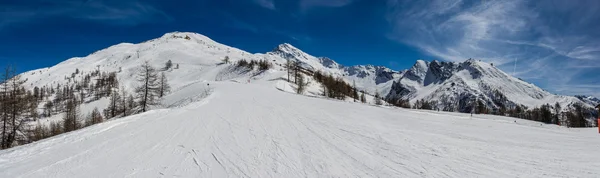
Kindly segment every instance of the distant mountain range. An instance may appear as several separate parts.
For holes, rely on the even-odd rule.
[[[68,82],[67,77],[76,69],[84,71],[92,71],[98,69],[105,71],[123,71],[118,73],[118,77],[125,88],[132,90],[134,81],[135,69],[143,59],[156,66],[162,66],[168,59],[181,66],[182,70],[174,71],[168,74],[173,80],[174,85],[184,85],[200,77],[209,80],[216,80],[223,76],[207,76],[200,72],[208,69],[221,70],[216,64],[227,56],[234,62],[242,59],[251,60],[268,60],[279,66],[284,65],[287,60],[299,61],[302,67],[308,70],[325,72],[345,79],[348,83],[353,84],[358,88],[372,94],[377,92],[389,99],[403,99],[414,103],[419,100],[432,101],[441,109],[466,112],[468,103],[477,100],[484,101],[489,108],[497,108],[501,105],[508,106],[521,105],[529,107],[535,107],[544,104],[550,104],[559,103],[563,106],[569,106],[577,102],[584,103],[586,107],[591,107],[600,102],[597,98],[580,96],[564,96],[552,94],[534,85],[511,76],[502,71],[491,64],[471,59],[462,62],[418,61],[408,70],[396,71],[383,66],[364,65],[344,66],[329,58],[312,56],[289,44],[281,44],[269,52],[252,54],[245,51],[216,42],[207,37],[196,33],[174,32],[166,34],[159,38],[136,44],[126,43],[118,44],[96,52],[84,57],[71,58],[52,67],[34,70],[22,74],[27,80],[27,86],[48,86]]]

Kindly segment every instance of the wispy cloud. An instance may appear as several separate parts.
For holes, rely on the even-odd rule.
[[[84,2],[80,1],[50,1],[34,0],[37,2],[18,2],[5,5],[0,12],[0,16],[4,17],[0,21],[0,28],[5,27],[11,24],[29,22],[57,16],[88,20],[104,23],[119,25],[134,25],[142,23],[147,23],[161,21],[171,21],[173,18],[160,10],[149,4],[138,1],[113,1],[89,0]]]
[[[394,28],[387,36],[393,40],[414,46],[434,57],[449,61],[462,61],[469,58],[475,58],[494,63],[508,73],[512,73],[515,60],[518,60],[515,76],[536,81],[538,85],[546,86],[548,90],[565,94],[592,93],[600,97],[600,92],[582,84],[574,77],[583,77],[594,78],[600,81],[600,75],[594,76],[580,75],[596,66],[600,61],[600,33],[591,29],[600,29],[600,24],[595,22],[600,20],[599,4],[595,0],[592,4],[580,3],[574,3],[566,4],[559,1],[540,1],[514,0],[492,1],[438,0],[425,2],[419,1],[388,0],[389,11],[387,19]],[[567,86],[580,87],[569,92],[560,86]]]
[[[253,0],[254,2],[263,7],[271,10],[276,10],[275,4],[274,4],[273,0]]]
[[[305,11],[316,7],[340,7],[345,6],[350,4],[355,1],[353,0],[300,0],[299,5],[301,11]]]

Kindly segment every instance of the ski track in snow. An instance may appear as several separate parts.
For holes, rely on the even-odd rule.
[[[600,141],[595,129],[571,129],[537,124],[522,120],[514,123],[512,118],[481,115],[471,116],[465,114],[378,107],[342,101],[328,100],[282,92],[269,85],[226,82],[213,82],[216,91],[200,101],[176,108],[156,110],[125,118],[117,119],[27,145],[0,151],[0,177],[600,177],[600,155],[594,154],[600,147]]]

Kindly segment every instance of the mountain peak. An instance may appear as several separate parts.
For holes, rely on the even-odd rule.
[[[469,65],[477,64],[478,62],[478,61],[472,58],[470,58],[466,60],[462,63]]]
[[[284,43],[279,45],[271,52],[289,52],[287,53],[291,52],[295,52],[300,51],[301,53],[301,50],[288,43]]]
[[[216,43],[218,43],[208,37],[198,33],[190,32],[182,32],[174,31],[176,32],[172,32],[166,33],[158,39],[166,40],[171,39],[193,39],[199,41],[203,41]]]
[[[292,59],[296,60],[305,61],[309,59],[310,58],[315,58],[315,62],[318,62],[315,57],[313,57],[288,43],[284,43],[279,45],[269,53],[277,55],[285,59]]]
[[[422,71],[427,69],[429,65],[429,62],[422,60],[417,60],[413,66],[412,68],[416,70]]]

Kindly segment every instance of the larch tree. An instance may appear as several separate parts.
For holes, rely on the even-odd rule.
[[[74,97],[71,98],[66,101],[65,112],[63,116],[63,126],[64,132],[68,132],[76,130],[80,128],[81,128],[79,103],[78,103]]]
[[[229,64],[230,63],[230,59],[229,56],[224,56],[226,57],[222,60],[224,64]]]
[[[133,114],[134,110],[137,106],[137,104],[133,95],[130,94],[127,98],[127,108],[126,115],[130,115]]]
[[[2,149],[9,148],[13,146],[15,142],[17,142],[25,131],[23,127],[25,120],[25,116],[27,112],[28,100],[25,90],[23,86],[24,80],[22,80],[18,74],[17,76],[13,67],[7,66],[4,72],[0,94],[0,112],[2,124],[2,136],[0,145]]]
[[[290,75],[292,71],[292,61],[290,61],[289,59],[286,61],[285,68],[287,71],[287,78],[288,82],[291,82]]]
[[[555,116],[553,120],[553,124],[560,125],[560,115],[562,108],[561,110],[561,106],[559,102],[556,102],[553,109],[554,109]]]
[[[146,112],[150,106],[156,105],[158,104],[158,100],[160,84],[158,81],[159,79],[156,69],[150,65],[148,61],[146,61],[139,67],[138,72],[137,81],[141,84],[135,89],[139,106],[140,108],[140,112]]]
[[[168,85],[168,80],[164,72],[162,72],[160,76],[159,83],[160,83],[159,88],[159,97],[161,98],[165,95],[169,93],[171,88],[170,87],[169,83]]]
[[[374,101],[376,105],[382,105],[383,103],[379,93],[377,89],[374,97]]]
[[[165,65],[164,71],[165,70],[169,70],[173,65],[172,61],[170,60],[168,60]]]
[[[129,115],[129,110],[133,108],[129,108],[127,104],[127,98],[128,94],[125,88],[121,87],[120,91],[121,95],[121,100],[119,101],[120,103],[121,108],[120,109],[120,113],[122,113],[124,117],[125,116]]]
[[[352,89],[353,101],[356,102],[357,102],[359,96],[358,95],[357,89],[356,88],[356,84],[354,80],[353,83]]]
[[[100,112],[97,108],[93,108],[95,109],[91,112],[86,121],[86,126],[90,126],[95,124],[102,123],[104,120],[101,113]]]
[[[299,75],[297,78],[297,88],[296,92],[299,94],[303,94],[305,92],[307,85],[308,87],[309,82],[308,81],[304,81],[306,80],[304,76],[303,75]]]
[[[105,111],[105,116],[108,118],[106,119],[113,118],[119,115],[121,110],[119,109],[123,106],[119,105],[121,104],[121,97],[119,93],[120,92],[112,92],[110,96],[110,99],[109,104]]]
[[[301,65],[299,61],[295,61],[292,63],[292,67],[294,74],[294,81],[297,85],[298,83],[298,79],[301,74],[300,73],[300,65]]]
[[[366,97],[364,91],[361,91],[361,94],[360,99],[362,103],[366,103]]]

